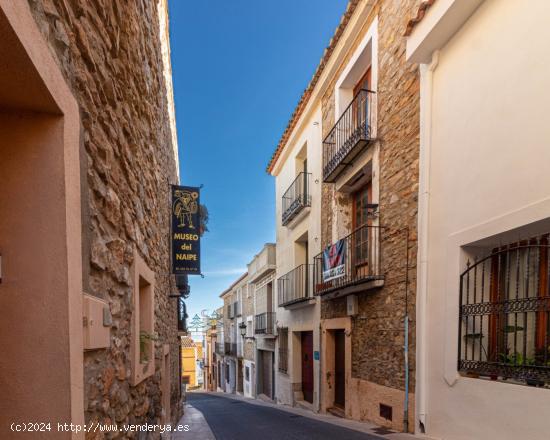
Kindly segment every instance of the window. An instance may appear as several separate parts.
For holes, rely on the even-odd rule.
[[[154,274],[148,267],[145,262],[135,249],[134,254],[134,262],[132,267],[133,295],[132,340],[131,354],[132,362],[132,384],[136,385],[154,373],[155,369],[155,345],[156,335],[154,329]]]
[[[252,316],[248,316],[247,318],[246,325],[246,337],[248,338],[252,338],[254,337],[253,318]]]
[[[504,380],[532,385],[550,387],[550,313],[549,272],[549,243],[548,234],[539,237],[494,248],[489,254],[480,259],[467,263],[466,270],[461,274],[460,307],[459,353],[458,369],[464,374],[475,377],[482,376],[497,380]]]
[[[354,262],[356,266],[361,266],[368,263],[369,250],[368,245],[368,230],[367,226],[371,223],[370,216],[370,202],[372,195],[372,186],[370,183],[353,194],[353,229],[355,233],[353,242],[354,250]]]
[[[281,328],[278,330],[279,338],[279,351],[278,349],[279,357],[279,362],[278,367],[279,371],[286,374],[288,370],[288,328]]]
[[[251,367],[247,366],[245,368],[245,379],[248,383],[250,380],[250,368]]]

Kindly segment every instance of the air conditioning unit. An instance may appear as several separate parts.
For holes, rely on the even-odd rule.
[[[351,295],[347,296],[347,315],[350,316],[355,316],[358,312],[358,297],[355,295]]]

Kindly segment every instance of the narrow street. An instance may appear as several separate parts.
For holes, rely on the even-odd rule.
[[[343,439],[341,440],[378,440],[385,438],[364,433],[271,407],[254,404],[217,395],[204,393],[188,393],[186,402],[202,413],[217,440],[245,440],[250,439],[273,440],[304,440],[308,439],[325,440]],[[193,425],[190,425],[190,435],[194,430]]]

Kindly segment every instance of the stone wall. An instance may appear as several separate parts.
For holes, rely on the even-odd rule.
[[[79,104],[81,119],[81,155],[84,291],[107,301],[112,315],[111,344],[109,349],[89,351],[84,353],[85,415],[86,423],[161,423],[160,363],[163,344],[169,344],[171,364],[171,421],[176,422],[181,412],[179,384],[179,350],[177,334],[176,301],[167,297],[175,287],[170,285],[169,227],[170,221],[169,184],[177,181],[176,159],[174,155],[162,61],[157,1],[57,0],[28,0],[32,13]],[[156,344],[156,373],[134,387],[130,383],[131,368],[130,355],[133,286],[130,274],[134,246],[155,274],[155,330],[159,338]]]
[[[247,317],[252,316],[252,327],[254,323],[254,289],[253,285],[248,285],[245,287],[243,287],[243,292],[242,297],[243,305],[242,310],[243,322],[247,323]],[[254,339],[245,339],[244,346],[244,350],[243,355],[244,359],[254,362],[255,348]]]
[[[406,40],[403,35],[407,22],[416,11],[420,0],[379,0],[367,21],[322,99],[323,125],[323,137],[327,134],[335,123],[334,106],[334,84],[375,16],[379,19],[378,66],[378,141],[368,148],[378,148],[380,153],[380,187],[379,202],[380,224],[386,227],[382,237],[382,258],[383,270],[386,277],[383,289],[359,292],[359,313],[352,321],[352,377],[372,383],[403,390],[404,380],[403,332],[405,309],[405,282],[407,251],[409,258],[408,309],[411,320],[409,333],[411,360],[410,372],[411,392],[414,392],[415,314],[417,200],[418,186],[419,126],[419,79],[417,65],[406,64],[405,55]],[[342,228],[350,232],[349,214],[351,201],[349,197],[336,193],[333,184],[323,184],[322,213],[322,247],[343,237]],[[346,316],[346,298],[322,302],[321,318],[325,319]],[[409,231],[408,247],[406,227]]]
[[[233,305],[234,299],[232,294],[228,294],[223,297],[223,303],[224,317],[223,321],[224,329],[224,341],[219,342],[227,342],[227,343],[231,342],[231,324],[235,322],[235,318],[231,319],[228,310],[231,306],[231,310],[233,310]]]

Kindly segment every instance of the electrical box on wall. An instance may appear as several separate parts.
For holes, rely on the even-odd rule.
[[[112,318],[110,312],[108,303],[101,299],[84,293],[83,298],[83,322],[84,350],[91,350],[110,347],[110,327],[112,323]]]
[[[347,296],[347,315],[350,316],[355,316],[358,312],[358,297],[355,295],[351,295]]]

